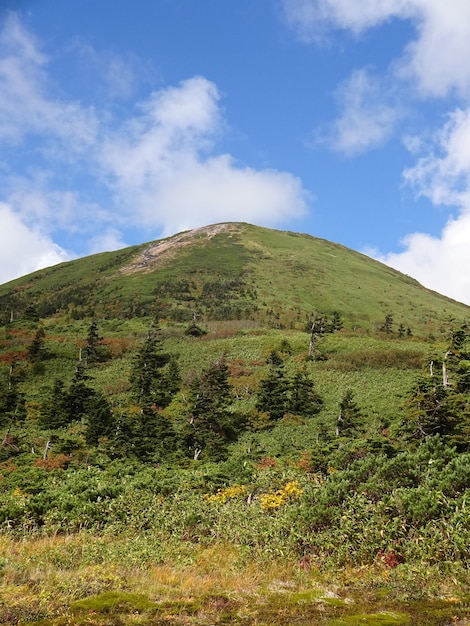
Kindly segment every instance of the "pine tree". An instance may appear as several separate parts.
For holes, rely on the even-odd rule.
[[[385,317],[384,323],[380,326],[380,331],[390,334],[393,332],[392,325],[393,327],[393,317],[391,314],[387,314]]]
[[[175,431],[171,423],[161,411],[148,407],[144,407],[141,413],[138,417],[132,443],[133,454],[142,462],[161,462],[170,456],[176,450],[177,444],[177,439]]]
[[[165,379],[165,366],[170,363],[172,359],[168,353],[164,353],[162,348],[161,331],[156,321],[150,330],[144,343],[134,359],[133,370],[131,376],[131,382],[134,398],[141,407],[154,405],[163,408],[171,402],[171,394],[169,394],[167,385],[169,381]],[[173,377],[170,382],[174,391],[175,378]],[[174,363],[171,368],[174,374]]]
[[[309,417],[319,413],[323,405],[323,400],[314,387],[314,382],[305,370],[297,370],[290,384],[290,392],[288,402],[288,412],[305,417]]]
[[[102,393],[96,392],[89,398],[87,405],[86,416],[87,427],[85,437],[87,444],[92,445],[98,444],[100,438],[111,438],[115,433],[116,423],[112,409],[108,401]]]
[[[27,348],[28,358],[31,362],[36,363],[42,360],[46,357],[47,353],[45,346],[45,331],[41,326],[36,332],[34,337],[31,343]]]
[[[46,429],[55,429],[65,427],[71,422],[70,415],[68,408],[68,401],[64,383],[61,379],[56,379],[52,387],[47,390],[47,395],[42,405],[39,421],[40,425]]]
[[[103,337],[99,334],[97,322],[94,320],[91,324],[88,330],[84,355],[85,363],[88,365],[103,361],[107,358],[107,351],[103,343]]]
[[[261,381],[255,406],[259,411],[267,413],[272,421],[276,421],[282,418],[289,410],[289,383],[285,375],[283,361],[277,352],[273,351],[268,359],[268,363],[270,363],[270,367],[267,377]]]
[[[331,328],[333,332],[341,330],[343,327],[343,323],[340,314],[336,311],[334,311],[332,317]]]
[[[220,357],[190,383],[188,421],[184,429],[183,436],[187,449],[191,451],[191,455],[196,459],[202,454],[205,459],[220,460],[225,456],[228,444],[236,439],[242,427],[242,421],[238,415],[230,411],[229,407],[232,402],[231,389],[228,380],[228,368],[226,363],[225,354]]]
[[[353,438],[362,432],[363,428],[363,419],[360,410],[354,400],[354,394],[349,388],[344,394],[339,404],[339,413],[337,422],[336,435],[344,437]]]
[[[65,400],[66,407],[69,423],[80,420],[87,416],[90,407],[96,395],[96,391],[85,383],[90,378],[86,372],[83,366],[79,364],[76,369],[76,371],[66,395]]]

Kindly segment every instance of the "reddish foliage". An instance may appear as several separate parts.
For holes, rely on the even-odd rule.
[[[116,358],[120,357],[127,352],[132,342],[128,339],[110,338],[106,338],[102,340],[101,344],[108,347],[111,358]]]
[[[59,455],[52,456],[52,455],[45,459],[36,459],[33,464],[37,467],[41,467],[47,471],[50,471],[56,469],[61,469],[67,467],[71,459],[67,456],[63,454],[57,454]]]
[[[314,469],[310,451],[303,451],[301,454],[301,459],[294,465],[299,469],[307,473],[313,473]]]
[[[250,376],[254,373],[252,369],[243,368],[244,362],[242,359],[235,359],[228,364],[229,376],[233,378],[245,376]]]
[[[387,551],[379,551],[377,555],[377,559],[379,563],[381,563],[390,568],[396,568],[399,564],[403,562],[403,557],[399,554],[393,550]]]
[[[257,465],[257,468],[261,470],[264,469],[277,467],[277,460],[271,457],[263,457]]]
[[[0,355],[0,363],[11,364],[14,362],[26,359],[28,354],[26,350],[22,351],[13,351],[6,353]]]

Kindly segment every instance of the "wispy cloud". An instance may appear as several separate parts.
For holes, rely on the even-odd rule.
[[[358,69],[337,89],[336,96],[340,110],[340,115],[320,137],[319,141],[325,144],[333,150],[347,156],[354,156],[363,152],[379,147],[385,143],[393,133],[396,125],[402,114],[400,107],[391,105],[392,97],[387,91],[384,81],[374,76],[366,69]]]

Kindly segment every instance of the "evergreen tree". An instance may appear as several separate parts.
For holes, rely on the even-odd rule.
[[[86,381],[90,378],[82,365],[78,365],[74,376],[65,398],[66,409],[69,422],[80,420],[87,416],[90,407],[94,400],[96,393],[94,389],[87,385]]]
[[[86,414],[87,429],[85,436],[87,444],[92,445],[98,444],[100,438],[106,437],[111,438],[115,433],[116,423],[112,409],[108,401],[102,393],[96,392],[89,398],[87,405]]]
[[[87,335],[86,344],[84,352],[84,359],[86,364],[89,365],[106,360],[108,355],[105,346],[103,346],[103,337],[99,334],[97,321],[93,320],[88,330]]]
[[[36,363],[42,360],[46,357],[47,353],[45,346],[45,331],[41,326],[36,332],[34,337],[31,343],[27,348],[28,358],[31,362]]]
[[[137,421],[136,427],[132,443],[133,453],[141,462],[160,462],[167,458],[176,450],[177,444],[177,439],[175,431],[171,423],[161,411],[148,407],[144,407]]]
[[[401,424],[401,429],[405,437],[420,441],[438,435],[444,438],[461,449],[469,449],[470,423],[470,343],[467,329],[465,326],[453,333],[449,347],[442,358],[432,358],[429,375],[424,375],[419,378],[411,390],[409,396],[404,405],[405,416]]]
[[[387,314],[385,317],[384,323],[380,326],[380,331],[390,334],[393,332],[392,325],[393,327],[393,317],[391,314]]]
[[[354,394],[349,388],[344,394],[339,404],[339,413],[337,422],[336,435],[344,437],[353,438],[362,432],[363,428],[363,419],[360,410],[354,400]]]
[[[205,459],[220,460],[225,457],[227,445],[236,439],[243,425],[240,416],[230,411],[229,408],[232,401],[231,390],[228,380],[228,369],[224,354],[190,383],[188,421],[184,429],[183,436],[186,445],[195,460],[202,454]]]
[[[343,323],[340,314],[336,311],[334,311],[332,317],[331,328],[333,332],[341,330],[343,327]]]
[[[448,392],[441,380],[434,377],[426,377],[422,376],[414,385],[404,405],[406,416],[402,423],[402,429],[406,437],[419,440],[424,440],[435,435],[452,435],[457,421],[454,411],[448,401]]]
[[[165,366],[173,360],[168,353],[163,352],[162,346],[161,331],[156,321],[150,330],[144,343],[134,359],[131,382],[134,398],[141,407],[155,405],[162,408],[170,404],[176,381],[174,362],[170,369],[170,380],[166,376]],[[168,388],[169,382],[171,387],[171,394]]]
[[[323,405],[323,401],[321,397],[315,390],[313,381],[309,375],[305,370],[297,370],[290,384],[290,392],[288,402],[288,411],[294,414],[309,417],[319,413]]]
[[[267,413],[272,421],[276,421],[282,418],[285,413],[289,411],[289,383],[285,375],[284,368],[284,364],[277,352],[273,351],[268,359],[268,363],[270,363],[270,368],[267,377],[261,381],[255,406],[259,411]]]
[[[61,379],[56,379],[52,387],[48,389],[46,397],[42,404],[41,412],[39,420],[40,425],[46,429],[55,429],[65,427],[70,423],[70,414],[68,408],[68,401],[64,383]]]

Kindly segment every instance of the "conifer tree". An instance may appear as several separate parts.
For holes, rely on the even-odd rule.
[[[107,350],[103,343],[103,337],[99,333],[97,321],[93,320],[87,332],[86,344],[84,352],[84,358],[87,366],[99,362],[106,360],[107,356]]]
[[[188,419],[183,434],[184,442],[194,459],[198,459],[201,453],[205,459],[218,460],[224,458],[228,444],[236,439],[242,427],[242,420],[238,415],[230,411],[229,407],[232,401],[231,390],[228,380],[228,369],[224,354],[222,357],[215,361],[204,371],[193,379],[190,385]]]
[[[323,400],[320,395],[316,392],[313,381],[307,372],[303,369],[296,371],[290,385],[290,392],[288,402],[288,411],[294,414],[309,417],[318,414],[323,406]]]
[[[46,357],[47,352],[45,346],[45,331],[41,326],[36,332],[34,337],[31,343],[27,349],[28,357],[31,362],[36,363],[42,360]]]
[[[149,331],[146,339],[141,348],[135,356],[131,378],[131,382],[134,398],[141,407],[154,405],[163,408],[171,402],[171,393],[168,392],[168,382],[174,394],[176,379],[174,376],[175,370],[174,363],[172,366],[172,377],[170,381],[166,378],[165,366],[170,363],[172,359],[168,353],[163,352],[160,326],[155,322]]]
[[[289,383],[285,375],[283,361],[276,351],[272,351],[268,359],[270,366],[268,374],[261,382],[255,407],[260,411],[266,412],[272,421],[276,421],[282,418],[285,413],[289,411]]]
[[[363,419],[359,408],[354,400],[354,394],[349,388],[344,394],[339,404],[339,413],[337,421],[336,435],[344,437],[353,438],[362,432],[363,428]]]
[[[87,444],[92,445],[98,444],[100,438],[111,438],[115,433],[116,423],[112,409],[106,397],[101,392],[95,392],[89,399],[86,412],[86,417],[87,427],[85,437]]]
[[[97,393],[94,388],[90,387],[87,383],[90,378],[82,364],[78,364],[72,381],[65,395],[64,400],[65,409],[67,417],[67,423],[84,419],[88,419],[90,413],[93,409],[93,404],[95,401]]]
[[[55,429],[65,427],[71,422],[68,406],[68,401],[64,383],[61,379],[56,379],[52,387],[48,388],[46,397],[42,404],[41,412],[39,422],[42,427],[48,429]]]

